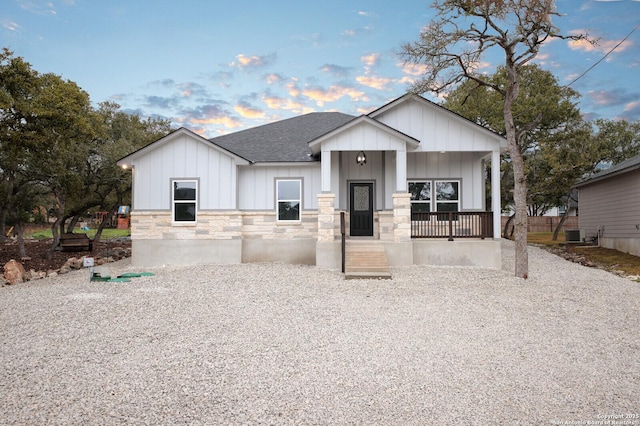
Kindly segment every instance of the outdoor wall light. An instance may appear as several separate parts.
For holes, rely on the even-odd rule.
[[[357,155],[356,160],[357,164],[358,164],[361,166],[365,164],[366,164],[366,156],[364,152],[362,151],[360,151]]]

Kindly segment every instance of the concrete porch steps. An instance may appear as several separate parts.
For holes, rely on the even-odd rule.
[[[382,244],[376,241],[346,241],[345,279],[391,279],[388,263],[384,247]]]

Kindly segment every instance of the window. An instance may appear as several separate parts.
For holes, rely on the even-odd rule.
[[[276,196],[277,222],[296,222],[300,221],[301,193],[301,179],[290,179],[288,180],[276,180]]]
[[[420,182],[414,181],[416,182],[408,182],[408,191],[411,195],[411,211],[412,215],[415,213],[427,213],[431,211],[431,181],[424,181]]]
[[[436,211],[440,212],[459,211],[459,181],[435,181],[435,193]]]
[[[420,213],[439,212],[460,211],[460,195],[459,197],[460,181],[455,180],[453,181],[437,180],[433,181],[426,180],[422,181],[408,181],[408,191],[411,195],[411,215]]]
[[[198,182],[195,180],[172,180],[172,188],[173,222],[184,223],[196,222],[197,200],[197,187]]]

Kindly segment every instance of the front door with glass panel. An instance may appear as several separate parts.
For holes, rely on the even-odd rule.
[[[373,187],[373,183],[350,183],[350,236],[373,236]]]

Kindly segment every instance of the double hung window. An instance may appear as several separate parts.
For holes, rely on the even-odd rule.
[[[172,221],[175,223],[195,223],[197,218],[198,186],[197,180],[172,180]]]
[[[301,179],[276,179],[276,204],[277,222],[299,222],[300,220],[302,193],[302,184]]]
[[[427,213],[431,211],[431,203],[432,195],[431,191],[432,181],[412,181],[408,183],[408,190],[411,195],[411,211],[412,215],[415,213]]]

